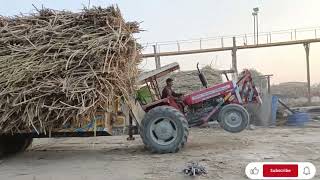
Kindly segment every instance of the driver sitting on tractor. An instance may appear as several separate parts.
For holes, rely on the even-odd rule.
[[[166,81],[166,85],[163,90],[162,93],[161,99],[162,97],[162,99],[172,96],[170,97],[174,97],[175,99],[177,98],[181,98],[179,97],[183,96],[183,94],[174,92],[172,89],[173,83],[173,79],[169,78]]]
[[[166,81],[166,85],[163,90],[162,93],[162,94],[161,98],[163,99],[169,97],[170,97],[174,98],[179,107],[179,108],[184,114],[184,108],[185,106],[181,97],[184,95],[181,93],[177,93],[172,90],[173,83],[173,79],[169,78]]]

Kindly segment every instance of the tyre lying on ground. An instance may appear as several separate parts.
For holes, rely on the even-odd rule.
[[[173,153],[178,152],[182,148],[183,148],[187,141],[188,133],[189,135],[188,123],[185,117],[181,112],[174,108],[169,106],[160,106],[152,109],[147,113],[141,123],[140,128],[140,134],[144,144],[151,152],[156,153]]]

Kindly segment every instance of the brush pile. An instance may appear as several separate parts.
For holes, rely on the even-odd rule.
[[[140,62],[140,48],[132,34],[139,32],[139,24],[135,22],[125,22],[118,8],[112,6],[107,8],[96,7],[89,9],[84,9],[80,12],[76,13],[65,11],[57,11],[49,9],[42,9],[28,16],[0,17],[0,133],[8,133],[26,131],[34,131],[40,133],[48,133],[48,130],[61,127],[65,124],[72,122],[76,119],[76,123],[81,123],[81,117],[93,115],[98,108],[103,108],[116,97],[128,98],[134,91],[135,80],[138,73],[137,66]]]

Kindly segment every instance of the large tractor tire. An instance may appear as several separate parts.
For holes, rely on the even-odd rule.
[[[146,114],[141,123],[140,128],[140,135],[147,149],[154,153],[174,153],[179,151],[186,144],[189,132],[188,123],[185,117],[181,112],[174,108],[169,106],[160,106],[152,109]]]
[[[25,151],[32,143],[33,139],[29,137],[17,136],[2,136],[4,137],[0,137],[0,156],[3,156],[10,155]]]
[[[221,127],[225,130],[232,133],[237,133],[243,131],[247,127],[249,123],[250,117],[248,112],[244,107],[237,104],[230,104],[223,106],[219,113],[218,117],[218,121]]]

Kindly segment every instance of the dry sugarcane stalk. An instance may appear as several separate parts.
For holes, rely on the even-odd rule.
[[[140,62],[140,48],[132,34],[139,32],[139,24],[135,22],[125,22],[118,8],[112,6],[107,8],[96,7],[89,9],[84,8],[82,12],[76,13],[46,9],[37,10],[37,13],[26,16],[4,17],[0,16],[0,133],[8,133],[19,132],[24,130],[40,132],[47,132],[52,129],[61,127],[75,119],[81,122],[81,117],[93,115],[98,108],[102,108],[117,96],[127,98],[134,93],[135,79],[138,73],[137,66]]]

